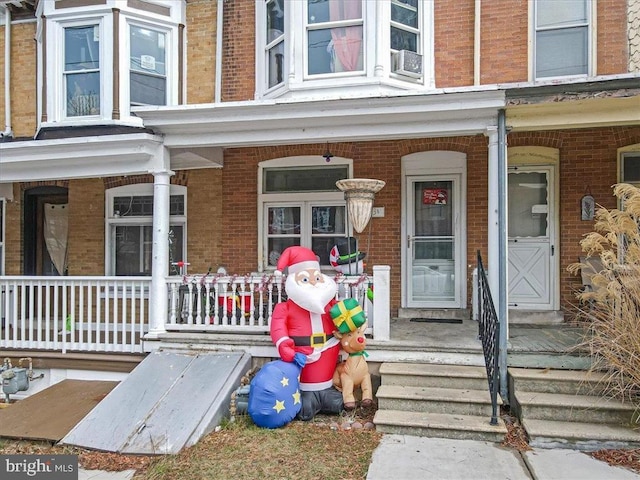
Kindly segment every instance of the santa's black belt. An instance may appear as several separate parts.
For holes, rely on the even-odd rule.
[[[296,346],[304,346],[321,347],[330,340],[334,336],[331,334],[319,333],[321,334],[314,334],[310,336],[292,336],[290,337],[294,342]]]

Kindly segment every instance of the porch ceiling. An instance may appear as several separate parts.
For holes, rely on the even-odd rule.
[[[135,109],[136,115],[143,119],[145,127],[163,135],[165,144],[168,148],[205,146],[226,148],[235,147],[367,140],[419,138],[441,136],[465,135],[484,133],[487,127],[496,125],[498,110],[505,106],[504,92],[492,89],[480,91],[440,91],[424,95],[407,94],[390,97],[375,97],[322,100],[296,101],[286,99],[161,107],[140,107]]]
[[[592,98],[573,100],[559,101],[552,103],[531,104],[508,106],[506,110],[506,123],[511,131],[527,131],[584,128],[631,125],[640,125],[640,91],[634,96],[624,97]]]

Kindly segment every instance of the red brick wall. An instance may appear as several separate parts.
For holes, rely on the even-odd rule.
[[[475,250],[485,248],[487,227],[486,205],[487,183],[487,139],[483,136],[396,141],[360,142],[349,144],[331,144],[331,151],[335,155],[354,159],[354,177],[374,178],[386,181],[386,185],[376,196],[375,205],[385,207],[385,216],[371,220],[372,236],[369,244],[369,228],[358,236],[361,249],[367,252],[368,271],[374,264],[391,265],[391,302],[394,310],[400,306],[401,287],[401,157],[411,153],[433,150],[444,150],[462,152],[468,154],[468,174],[469,210],[467,230],[468,242],[468,264],[475,264]],[[326,147],[322,144],[309,145],[234,149],[226,151],[223,175],[223,190],[234,194],[224,196],[224,212],[241,212],[241,214],[225,214],[222,219],[222,255],[230,272],[242,274],[256,270],[257,240],[257,187],[258,163],[268,159],[298,155],[321,155]],[[469,296],[472,287],[469,282]]]
[[[222,86],[222,101],[238,101],[255,99],[255,2],[251,0],[235,0],[231,2],[224,2],[224,21],[223,32],[224,42]]]
[[[628,72],[628,57],[629,53],[628,49],[627,24],[627,2],[618,0],[599,0],[597,3],[597,68],[596,75],[603,75]]]
[[[474,81],[474,23],[475,5],[473,1],[463,2],[455,0],[434,1],[434,26],[435,82],[437,87],[448,87],[472,85]]]
[[[481,34],[481,49],[480,68],[481,84],[519,82],[526,81],[528,76],[528,31],[529,27],[528,6],[527,0],[482,1]]]

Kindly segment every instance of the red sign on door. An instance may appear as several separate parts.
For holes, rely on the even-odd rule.
[[[423,204],[428,205],[446,205],[448,202],[448,192],[446,189],[434,188],[424,188],[423,191]]]

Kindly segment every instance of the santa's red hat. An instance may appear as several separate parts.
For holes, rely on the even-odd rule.
[[[288,274],[294,274],[304,270],[312,268],[320,270],[320,265],[317,257],[311,249],[300,246],[291,246],[284,250],[278,260],[277,267],[278,271],[283,272],[285,268],[288,268]]]

